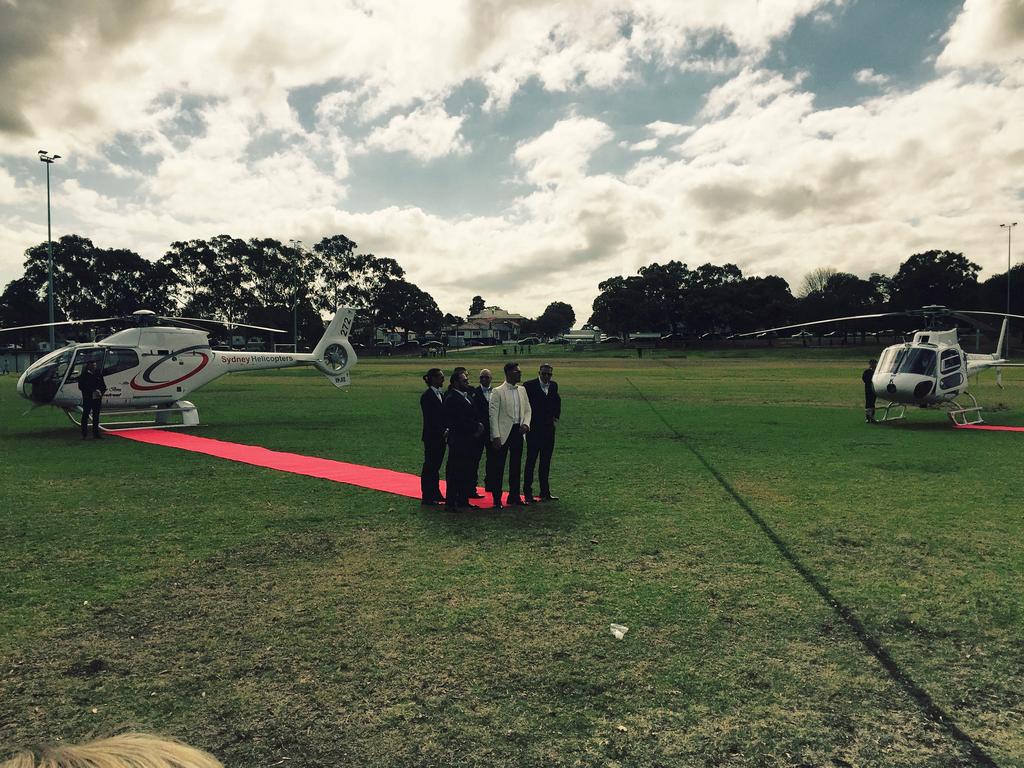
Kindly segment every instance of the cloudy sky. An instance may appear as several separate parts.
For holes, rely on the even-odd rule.
[[[991,274],[1006,269],[1005,221],[1021,220],[1019,257],[1024,258],[1024,0],[291,0],[0,0],[0,285],[20,275],[24,249],[46,239],[45,174],[38,148],[63,155],[52,169],[54,235],[77,232],[103,247],[127,247],[156,260],[172,240],[228,234],[314,241],[327,234],[346,233],[364,251],[395,258],[444,310],[463,315],[473,295],[531,316],[554,300],[569,301],[585,321],[601,280],[655,261],[737,263],[747,275],[782,274],[795,289],[809,268],[828,265],[858,274],[890,273],[910,254],[935,247],[961,251]]]

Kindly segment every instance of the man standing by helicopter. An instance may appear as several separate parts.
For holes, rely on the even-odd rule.
[[[421,396],[420,402],[423,418],[422,439],[424,446],[424,460],[421,472],[421,504],[425,506],[435,506],[445,503],[439,487],[440,473],[446,446],[446,435],[442,388],[444,381],[444,373],[438,368],[432,368],[422,377],[427,387]]]
[[[87,439],[88,421],[91,412],[93,419],[93,433],[94,439],[100,439],[99,422],[103,395],[106,389],[105,381],[99,369],[97,361],[90,361],[81,375],[78,382],[78,386],[82,394],[82,407],[81,428],[82,438]]]
[[[866,423],[876,423],[875,414],[876,395],[873,387],[872,380],[878,360],[872,359],[869,362],[869,367],[862,372],[862,380],[864,384],[865,402],[865,419]]]

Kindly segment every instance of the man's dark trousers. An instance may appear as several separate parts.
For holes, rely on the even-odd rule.
[[[93,433],[94,437],[99,437],[99,424],[102,399],[87,396],[83,398],[82,407],[81,428],[82,436],[86,438],[88,430],[88,421],[91,412],[93,419]]]
[[[523,436],[519,425],[513,425],[511,433],[503,445],[498,449],[491,449],[491,465],[488,473],[490,485],[488,489],[492,494],[501,495],[506,457],[509,463],[509,492],[508,496],[509,500],[515,500],[520,498],[520,484],[523,448]]]
[[[473,402],[477,412],[479,421],[483,426],[483,431],[481,436],[475,440],[474,446],[470,460],[472,476],[469,480],[471,494],[475,494],[479,483],[479,468],[481,460],[486,449],[486,461],[484,465],[485,478],[484,485],[485,489],[489,487],[490,481],[489,476],[492,447],[489,435],[489,422],[488,401],[478,386],[472,392]]]
[[[435,502],[443,499],[439,488],[440,472],[444,457],[446,445],[443,434],[424,439],[424,461],[421,473],[421,499],[426,502]]]
[[[470,496],[473,479],[472,475],[473,469],[471,462],[475,449],[472,442],[460,439],[451,442],[448,447],[448,459],[445,476],[446,482],[446,500],[449,505],[466,505]]]
[[[524,491],[526,496],[532,496],[534,470],[539,456],[539,485],[541,497],[551,496],[549,480],[550,467],[555,441],[555,425],[538,426],[527,434],[527,449],[524,480]]]

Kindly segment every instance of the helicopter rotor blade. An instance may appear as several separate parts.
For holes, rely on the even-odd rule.
[[[21,330],[69,325],[79,325],[93,323],[101,323],[105,322],[118,321],[124,319],[119,317],[112,318],[103,318],[76,320],[20,326],[7,328],[0,328],[0,333]]]
[[[806,327],[853,320],[868,319],[896,316],[903,316],[908,313],[903,312],[888,312],[881,313],[832,318],[824,320],[793,324],[784,326],[753,331],[735,335],[739,338],[780,331],[797,329]]]
[[[154,316],[154,319],[159,320],[166,320],[173,321],[175,324],[199,331],[205,332],[208,330],[200,326],[187,322],[180,318],[160,316]]]
[[[957,313],[970,314],[984,315],[1000,317],[1006,317],[1020,319],[1024,319],[1024,315],[1011,314],[1002,312],[996,312],[976,310],[950,310],[953,314]]]
[[[168,317],[162,319],[184,321],[202,322],[220,325],[226,328],[247,328],[278,333],[288,333],[285,330],[233,322],[229,321],[202,318],[182,317]]]

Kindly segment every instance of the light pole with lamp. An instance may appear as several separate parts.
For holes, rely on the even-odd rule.
[[[51,155],[44,149],[37,152],[40,161],[46,164],[47,197],[48,263],[48,305],[49,329],[49,342],[51,352],[55,347],[53,288],[53,266],[50,197],[50,165],[62,156],[57,154]]]
[[[1007,284],[1007,305],[1006,314],[1010,315],[1010,284],[1011,262],[1012,228],[1017,226],[1017,222],[999,224],[1001,228],[1006,228],[1008,237],[1008,261]],[[1008,356],[1010,339],[1009,326],[1009,321],[1007,317],[1006,347],[1005,348],[1004,357]]]
[[[297,316],[298,294],[298,281],[299,273],[296,269],[295,280],[293,288],[293,352],[298,354],[297,341]],[[289,241],[295,251],[301,255],[301,249],[302,241],[298,239],[290,239]]]

